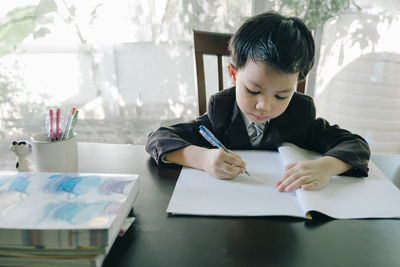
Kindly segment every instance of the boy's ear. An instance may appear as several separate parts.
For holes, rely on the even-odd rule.
[[[234,65],[230,63],[228,66],[228,70],[229,76],[232,80],[233,84],[236,85],[236,71],[234,66],[232,66]]]

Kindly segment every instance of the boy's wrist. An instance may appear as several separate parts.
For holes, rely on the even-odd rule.
[[[207,160],[209,156],[208,155],[208,151],[209,153],[210,149],[202,147],[197,147],[191,152],[194,152],[196,156],[196,164],[199,168],[200,169],[205,171],[207,168],[208,161]]]
[[[333,176],[338,175],[347,171],[351,169],[351,165],[335,157],[329,156],[323,156],[316,161],[318,161],[323,165],[327,172],[331,176]]]
[[[205,154],[208,150],[209,149],[193,145],[191,145],[181,149],[168,153],[165,155],[164,160],[180,165],[204,170],[204,163],[205,165],[207,155]]]

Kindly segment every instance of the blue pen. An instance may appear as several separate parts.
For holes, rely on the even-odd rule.
[[[202,136],[210,143],[214,146],[220,148],[222,148],[225,152],[230,153],[232,152],[226,148],[208,129],[205,126],[201,125],[199,126],[199,131]],[[248,176],[251,176],[245,167],[243,167],[243,168],[245,172]]]

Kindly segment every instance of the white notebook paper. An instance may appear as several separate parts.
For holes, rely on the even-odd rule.
[[[277,191],[275,187],[276,182],[281,178],[284,172],[284,166],[290,162],[319,157],[316,153],[304,150],[291,144],[284,144],[278,152],[264,151],[236,151],[246,163],[251,176],[242,175],[230,180],[222,180],[209,176],[206,172],[188,168],[183,168],[176,185],[166,212],[174,214],[179,214],[211,216],[291,216],[309,218],[309,211],[317,211],[334,218],[346,219],[355,218],[400,218],[400,191],[371,161],[369,165],[369,176],[365,178],[338,176],[333,177],[326,187],[313,191],[307,191],[300,189],[290,193]]]

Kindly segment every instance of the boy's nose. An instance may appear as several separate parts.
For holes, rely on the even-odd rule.
[[[256,105],[256,109],[268,111],[271,111],[272,107],[272,102],[270,97],[267,97],[263,96],[259,98]]]

